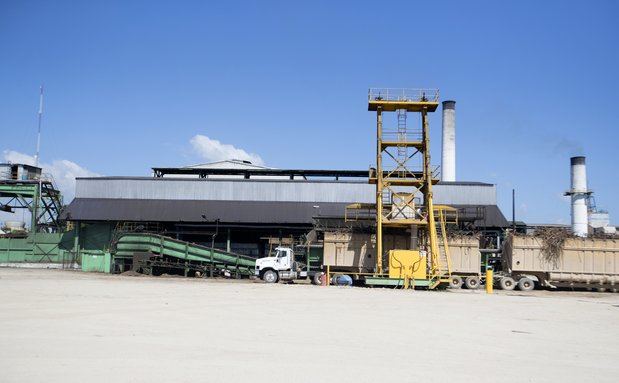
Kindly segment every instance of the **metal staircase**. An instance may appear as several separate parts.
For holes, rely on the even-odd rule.
[[[439,230],[440,242],[439,248],[438,263],[438,272],[441,277],[449,277],[451,274],[451,260],[449,252],[448,240],[448,236],[446,230],[446,216],[443,209],[437,209],[438,220],[437,225]]]
[[[442,205],[436,205],[434,211],[435,211],[436,223],[437,245],[436,257],[432,258],[435,261],[431,264],[430,283],[431,288],[436,287],[447,279],[451,277],[452,267],[448,239],[447,224],[453,223],[457,223],[457,209]]]
[[[40,201],[42,209],[37,220],[41,225],[51,227],[56,229],[60,229],[61,225],[59,221],[59,217],[63,204],[62,196],[56,185],[56,184],[51,174],[45,174],[41,179],[39,184],[40,186]]]

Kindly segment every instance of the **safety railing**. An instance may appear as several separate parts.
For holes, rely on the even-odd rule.
[[[392,141],[401,142],[421,142],[423,138],[423,134],[421,130],[408,131],[404,132],[399,131],[395,130],[383,130],[381,137],[382,141],[387,141],[394,142]]]
[[[407,102],[438,102],[439,98],[439,89],[418,89],[396,88],[370,88],[368,92],[368,101],[391,101],[398,102],[396,101]]]
[[[345,209],[345,222],[350,222],[362,220],[371,220],[375,219],[376,215],[376,204],[358,203],[354,203],[346,206]]]

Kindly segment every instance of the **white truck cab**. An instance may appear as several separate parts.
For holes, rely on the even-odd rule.
[[[307,278],[308,276],[307,270],[302,270],[305,265],[295,262],[293,249],[286,247],[277,247],[273,256],[266,257],[257,259],[255,266],[255,275],[268,283],[275,283],[281,280],[290,280]]]

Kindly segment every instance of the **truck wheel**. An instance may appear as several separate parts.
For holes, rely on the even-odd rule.
[[[461,277],[457,275],[453,275],[450,277],[449,284],[449,288],[454,289],[459,289],[462,287],[463,281]]]
[[[500,278],[499,283],[501,289],[504,290],[509,291],[514,290],[515,286],[516,288],[516,283],[514,279],[510,277],[502,277],[504,278]]]
[[[530,291],[534,289],[535,285],[534,286],[534,281],[527,277],[522,277],[518,282],[518,286],[519,290],[524,291]]]
[[[324,277],[324,273],[322,272],[318,272],[316,273],[315,273],[312,279],[312,284],[317,285],[321,285]]]
[[[473,289],[471,290],[478,289],[480,285],[480,282],[479,277],[473,276],[469,276],[471,277],[466,277],[464,283],[467,289]]]
[[[278,281],[279,277],[277,272],[273,270],[267,270],[263,275],[262,279],[267,283],[275,283]]]

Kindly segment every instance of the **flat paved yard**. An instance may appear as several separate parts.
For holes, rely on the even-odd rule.
[[[419,380],[476,382],[619,382],[619,294],[558,292],[502,293],[487,295],[481,291],[459,291],[437,292],[335,287],[324,288],[307,285],[266,285],[261,283],[173,278],[127,277],[52,270],[0,269],[0,382],[405,382]]]

